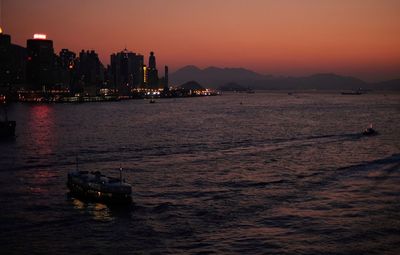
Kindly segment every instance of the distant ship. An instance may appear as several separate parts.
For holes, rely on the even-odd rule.
[[[248,86],[246,92],[246,93],[253,94],[256,92],[253,90]]]
[[[4,105],[4,119],[2,120],[0,120],[0,139],[4,139],[11,138],[15,137],[16,121],[12,121],[8,120],[7,108]]]
[[[78,198],[82,198],[110,204],[130,204],[132,201],[131,195],[132,191],[131,185],[123,181],[122,176],[122,168],[120,168],[120,178],[108,177],[102,174],[98,171],[95,172],[81,171],[78,170],[68,173],[68,178],[67,185],[70,190],[72,195],[76,195]]]
[[[341,92],[342,95],[362,95],[363,94],[360,89],[355,91]]]

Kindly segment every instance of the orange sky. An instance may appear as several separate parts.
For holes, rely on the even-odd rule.
[[[154,49],[158,66],[168,64],[173,71],[182,66],[191,64],[203,67],[211,66],[248,68],[261,73],[279,75],[306,75],[319,72],[333,72],[345,75],[352,75],[367,80],[377,80],[400,78],[400,0],[214,0],[67,0],[3,0],[2,11],[2,25],[4,32],[12,35],[13,42],[24,46],[33,33],[41,32],[47,34],[49,39],[54,40],[55,49],[68,48],[76,52],[82,49],[93,49],[98,52],[104,64],[109,64],[109,55],[126,47],[132,51],[144,54],[147,62],[148,52]]]

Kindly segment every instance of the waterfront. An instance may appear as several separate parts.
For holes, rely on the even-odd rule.
[[[400,179],[400,95],[367,94],[359,96],[343,96],[338,93],[313,94],[301,93],[290,96],[285,93],[257,93],[253,94],[226,94],[220,97],[161,99],[154,105],[142,100],[87,104],[12,104],[8,114],[17,121],[17,137],[15,141],[0,144],[0,199],[3,206],[0,218],[0,251],[5,254],[38,253],[71,254],[147,253],[164,254],[195,253],[243,254],[398,254],[400,238],[400,188],[398,184]],[[99,170],[117,176],[120,164],[125,170],[125,177],[133,186],[134,206],[127,210],[115,210],[100,204],[90,204],[67,197],[66,173],[75,168],[75,155],[79,155],[81,170]],[[363,137],[358,134],[372,122],[381,135],[373,137]]]

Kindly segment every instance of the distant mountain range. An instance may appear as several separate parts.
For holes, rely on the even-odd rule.
[[[221,88],[229,90],[230,86],[248,88],[259,90],[336,90],[356,90],[360,89],[367,90],[400,90],[400,79],[398,79],[376,83],[369,83],[354,77],[342,76],[331,73],[325,73],[302,77],[278,77],[270,75],[265,75],[257,73],[253,71],[242,68],[226,68],[210,67],[203,69],[191,65],[184,67],[169,75],[172,83],[179,85],[189,81],[198,81],[202,86],[216,89]]]

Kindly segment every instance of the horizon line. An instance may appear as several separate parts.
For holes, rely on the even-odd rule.
[[[324,72],[318,71],[312,72],[306,72],[309,74],[298,75],[280,74],[266,73],[254,70],[250,68],[243,66],[223,66],[209,65],[201,68],[201,65],[189,64],[186,64],[173,68],[172,69],[171,75],[187,67],[194,67],[202,71],[210,68],[225,69],[241,69],[252,72],[258,75],[267,76],[271,76],[274,78],[297,78],[308,77],[321,74],[329,74],[344,77],[350,78],[354,78],[366,83],[378,83],[388,81],[396,80],[400,79],[400,75],[395,77],[383,79],[364,79],[360,78],[356,75],[346,75],[339,72],[329,71]],[[121,52],[125,50],[144,56],[146,55],[139,52],[135,52],[127,49],[126,45],[119,51],[113,52],[108,55],[110,56],[113,54]],[[76,52],[78,56],[78,54],[83,51],[95,51],[96,54],[99,54],[99,51],[93,48],[87,49],[82,48]],[[100,63],[106,68],[110,64],[99,56]],[[21,47],[25,48],[27,47],[14,43],[11,40],[11,44]],[[11,34],[4,33],[4,30],[0,30],[2,35],[7,35],[11,36]],[[61,49],[60,50],[64,49],[69,49],[65,47],[56,47]],[[34,33],[32,38],[27,38],[26,40],[34,39]],[[59,51],[54,53],[59,56]],[[54,41],[51,39],[47,39],[45,40],[49,40]],[[164,66],[170,66],[169,64]]]

